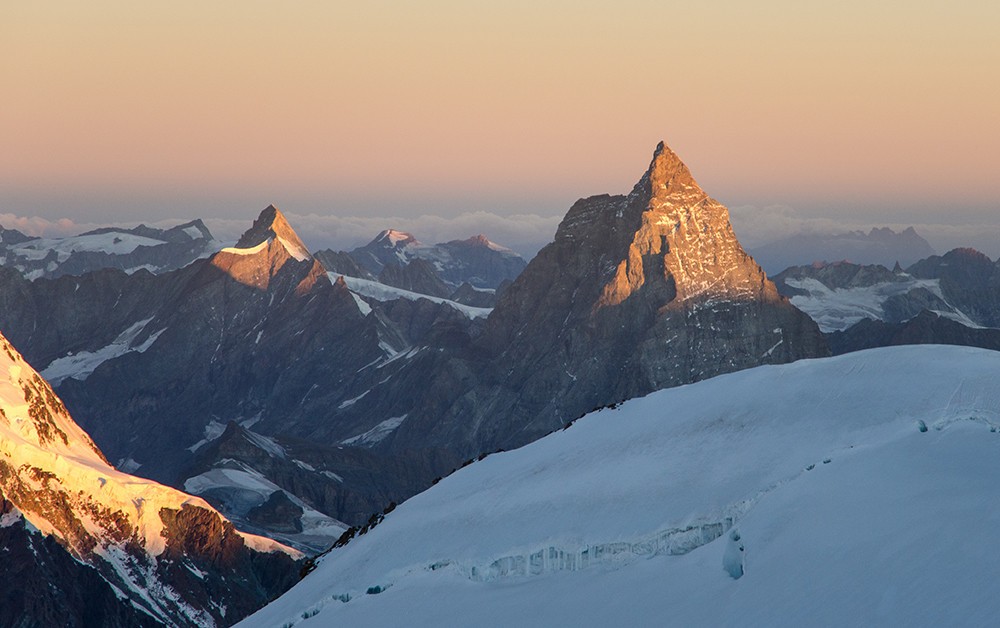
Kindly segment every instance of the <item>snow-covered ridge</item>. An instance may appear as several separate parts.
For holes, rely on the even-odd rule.
[[[995,385],[1000,353],[959,347],[918,346],[887,348],[781,366],[761,367],[653,394],[583,418],[569,428],[512,452],[495,454],[456,473],[398,507],[376,529],[333,552],[293,590],[243,623],[247,626],[297,625],[307,616],[317,616],[319,623],[365,626],[398,622],[479,625],[650,624],[668,618],[680,625],[835,625],[849,615],[864,623],[986,623],[1000,608],[987,589],[999,574],[995,561],[981,560],[977,548],[991,545],[1000,510],[993,479],[1000,470],[1000,392]]]

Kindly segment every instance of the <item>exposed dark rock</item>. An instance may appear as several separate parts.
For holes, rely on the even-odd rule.
[[[314,256],[329,272],[374,281],[378,280],[369,271],[359,266],[349,254],[343,251],[335,251],[328,249],[315,252]]]
[[[987,349],[1000,350],[1000,329],[973,328],[926,310],[908,321],[895,323],[866,319],[861,321],[844,331],[828,334],[828,341],[832,351],[837,355],[849,352],[878,347],[917,344],[943,344],[978,347]]]
[[[475,288],[470,283],[465,282],[449,296],[450,300],[474,307],[487,308],[492,308],[495,304],[497,297],[497,291],[493,291]]]
[[[393,262],[384,266],[378,277],[378,282],[413,292],[443,298],[449,297],[453,290],[441,280],[434,268],[433,264],[425,259],[416,258],[404,265]]]

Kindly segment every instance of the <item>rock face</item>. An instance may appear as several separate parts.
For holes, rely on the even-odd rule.
[[[228,625],[256,609],[296,582],[299,554],[269,540],[240,533],[204,501],[156,483],[125,474],[113,468],[87,434],[76,425],[48,384],[25,362],[4,337],[0,336],[0,537],[4,537],[4,577],[0,581],[3,613],[15,609],[23,615],[9,625],[148,625],[154,623],[184,626]],[[35,590],[30,583],[48,579]]]
[[[200,219],[168,229],[159,229],[140,225],[132,229],[102,228],[72,237],[54,239],[32,238],[17,231],[0,228],[0,264],[14,269],[30,279],[45,277],[53,278],[68,275],[76,276],[103,268],[115,268],[132,272],[145,271],[160,273],[181,268],[221,247]]]
[[[959,248],[951,251],[942,256],[932,256],[908,267],[907,272],[918,278],[939,280],[942,296],[956,308],[960,310],[977,324],[986,327],[1000,327],[1000,259],[994,262],[985,255],[973,249]]]
[[[829,352],[817,327],[808,317],[789,304],[736,240],[725,208],[702,191],[680,159],[661,142],[646,173],[627,196],[599,196],[577,201],[560,224],[554,242],[545,247],[502,295],[466,362],[449,366],[453,377],[441,377],[442,388],[463,380],[461,370],[480,371],[474,385],[447,406],[442,418],[439,404],[426,406],[422,417],[405,421],[397,437],[405,443],[424,436],[448,442],[464,441],[470,452],[523,444],[598,406],[755,365],[825,355]]]
[[[378,279],[381,283],[418,293],[437,297],[446,298],[450,296],[454,290],[442,281],[430,262],[421,258],[417,258],[404,265],[394,263],[386,264],[380,273]]]
[[[973,328],[928,310],[923,310],[913,317],[901,322],[891,322],[869,319],[864,319],[843,331],[834,332],[828,335],[828,342],[834,354],[838,355],[850,352],[879,347],[921,344],[941,344],[977,347],[1000,351],[1000,329],[990,328]]]

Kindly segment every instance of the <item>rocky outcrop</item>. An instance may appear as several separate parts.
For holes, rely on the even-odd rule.
[[[92,359],[88,373],[67,374],[58,391],[112,460],[135,472],[179,486],[221,470],[241,470],[284,491],[305,510],[312,507],[348,524],[362,523],[389,503],[412,495],[465,460],[483,452],[526,443],[596,407],[738,369],[826,354],[826,347],[813,322],[789,304],[737,242],[724,207],[704,194],[678,156],[661,144],[649,168],[629,195],[585,198],[570,208],[554,239],[509,286],[501,281],[493,314],[440,299],[421,298],[366,281],[347,282],[310,256],[278,210],[269,206],[238,244],[184,269],[152,278],[148,286],[124,275],[107,279],[115,288],[101,292],[89,283],[59,285],[46,281],[10,284],[32,298],[9,298],[12,309],[0,316],[18,322],[18,333],[32,338],[25,303],[54,308],[71,291],[85,293],[90,300],[128,303],[142,319],[118,320],[112,306],[100,305],[117,327],[96,347],[66,356],[55,341],[38,355],[72,365]],[[432,247],[433,257],[413,254],[426,249],[405,233],[385,232],[374,249],[393,255],[378,263],[412,263],[439,273],[473,250],[492,260],[514,259],[484,237]],[[201,481],[198,493],[243,521],[274,492],[246,501],[233,489]],[[268,438],[287,455],[247,444],[254,434]],[[137,324],[123,351],[107,349]],[[480,287],[469,278],[464,297],[477,298]],[[64,342],[81,342],[68,320]],[[497,276],[470,262],[476,277]]]

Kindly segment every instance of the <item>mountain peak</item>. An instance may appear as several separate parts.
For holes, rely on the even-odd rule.
[[[688,168],[680,158],[664,141],[660,141],[654,150],[653,157],[646,172],[633,189],[633,193],[644,191],[648,191],[654,198],[668,192],[672,192],[681,189],[691,189],[702,193]]]
[[[402,231],[394,229],[387,229],[380,232],[374,239],[371,244],[383,244],[395,247],[401,244],[404,245],[412,243],[418,243],[416,239],[412,234]]]
[[[306,259],[310,257],[308,250],[279,209],[272,204],[265,208],[254,222],[251,228],[242,235],[235,248],[240,249],[249,249],[262,244],[273,238],[279,239],[292,256],[300,260]]]

